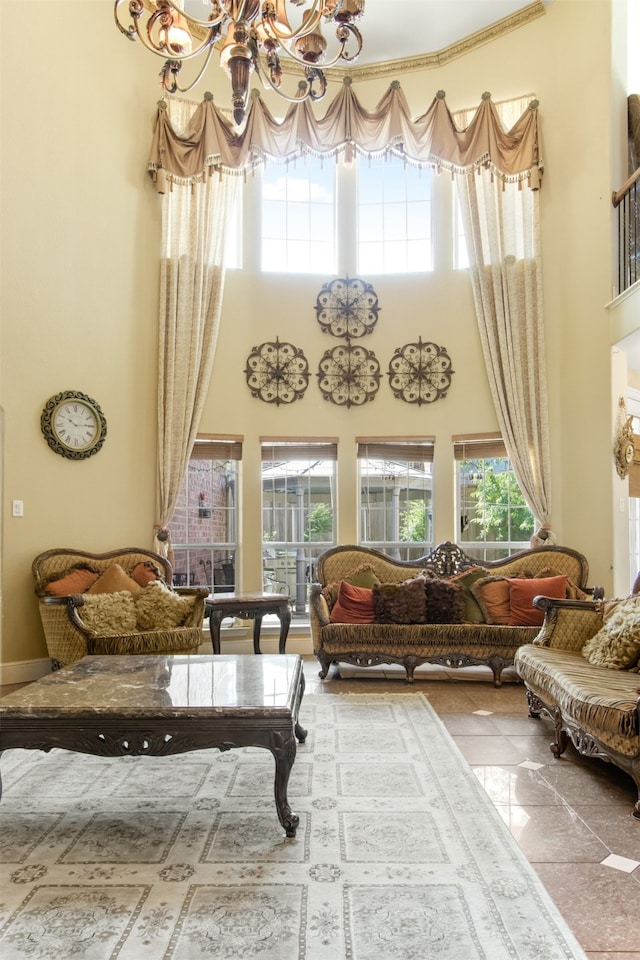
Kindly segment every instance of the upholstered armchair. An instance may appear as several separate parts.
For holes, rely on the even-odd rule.
[[[205,600],[209,593],[208,588],[172,588],[172,566],[164,557],[143,548],[129,547],[99,554],[68,548],[51,549],[37,556],[32,565],[36,593],[48,651],[54,670],[78,660],[88,654],[195,654],[202,641]]]

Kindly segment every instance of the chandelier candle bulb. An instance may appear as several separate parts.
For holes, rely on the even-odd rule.
[[[214,48],[219,54],[220,64],[231,80],[234,122],[239,127],[245,119],[252,74],[256,73],[265,87],[273,90],[290,102],[321,99],[326,95],[327,83],[325,75],[318,65],[329,68],[340,61],[353,62],[362,50],[362,36],[354,23],[364,12],[364,0],[308,0],[308,9],[299,11],[300,0],[225,0],[202,0],[211,7],[207,20],[196,16],[192,11],[194,5],[184,0],[115,0],[114,16],[117,27],[130,40],[139,40],[147,50],[166,59],[160,73],[162,87],[169,94],[188,92],[203,78]],[[300,66],[301,77],[291,96],[281,89],[282,71],[281,57]],[[179,80],[183,61],[195,59],[203,55],[205,60],[192,82],[181,84]],[[327,42],[320,29],[321,21],[334,25],[337,52],[327,60]],[[292,27],[289,13],[293,7],[298,24]],[[128,11],[130,23],[123,21]]]

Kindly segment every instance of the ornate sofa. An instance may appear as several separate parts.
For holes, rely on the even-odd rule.
[[[530,717],[537,719],[542,716],[553,721],[555,733],[550,748],[555,757],[560,758],[570,741],[581,754],[611,762],[632,776],[638,789],[638,799],[634,807],[634,816],[640,819],[640,678],[638,659],[640,652],[640,596],[617,603],[617,613],[613,603],[561,600],[539,597],[534,604],[545,613],[544,625],[534,643],[520,647],[515,655],[515,670],[526,685]],[[607,624],[611,625],[610,635],[617,630],[624,641],[626,655],[622,657],[614,642],[607,645]],[[630,609],[632,622],[624,618],[625,608]],[[616,666],[604,666],[607,660]]]
[[[78,660],[88,654],[147,654],[196,653],[202,641],[205,600],[209,593],[207,588],[173,589],[171,563],[165,558],[144,548],[129,547],[99,554],[68,548],[51,549],[37,556],[31,564],[48,653],[54,670]]]
[[[588,566],[586,558],[573,549],[555,546],[523,551],[502,560],[481,563],[465,554],[457,545],[445,541],[420,560],[408,562],[398,561],[380,552],[355,545],[338,546],[325,551],[317,560],[317,581],[310,588],[310,619],[314,653],[321,665],[320,678],[326,678],[331,663],[345,662],[363,667],[384,664],[402,664],[411,683],[417,665],[431,663],[456,668],[480,664],[491,668],[495,685],[500,687],[503,668],[512,665],[517,648],[536,638],[544,615],[532,609],[532,595],[524,604],[535,614],[526,625],[512,622],[510,612],[499,614],[496,605],[489,606],[480,599],[482,590],[516,590],[538,587],[540,578],[546,579],[544,593],[551,581],[564,578],[574,596],[591,596],[587,586]],[[429,593],[451,591],[456,611],[449,621],[440,599],[426,601],[427,612],[432,605],[440,622],[428,622],[434,618],[423,612],[418,622],[392,616],[369,617],[367,622],[336,622],[335,611],[343,581],[357,581],[364,574],[380,584],[371,591],[378,597],[402,592],[398,589],[406,580],[421,578]],[[417,583],[411,590],[417,594],[419,590]]]

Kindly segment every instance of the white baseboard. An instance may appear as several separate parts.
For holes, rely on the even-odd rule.
[[[0,686],[6,686],[16,684],[33,682],[50,673],[51,671],[51,662],[49,658],[36,660],[22,661],[0,664]]]

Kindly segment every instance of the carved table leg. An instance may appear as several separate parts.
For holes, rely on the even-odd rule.
[[[285,606],[284,603],[278,610],[278,615],[280,622],[279,647],[279,654],[286,654],[286,642],[291,621],[291,611],[288,600]]]
[[[260,643],[260,636],[262,620],[262,615],[256,613],[254,616],[253,633],[253,638],[254,654],[261,654]]]
[[[275,760],[275,773],[274,790],[276,807],[279,820],[288,838],[294,838],[299,824],[299,816],[292,811],[288,801],[287,793],[288,783],[296,752],[296,742],[293,735],[270,748]]]

